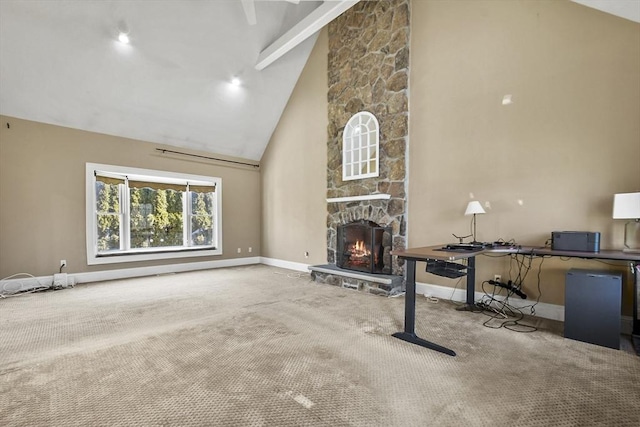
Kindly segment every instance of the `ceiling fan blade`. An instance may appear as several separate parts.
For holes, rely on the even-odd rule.
[[[254,0],[241,0],[244,11],[249,25],[256,25],[257,21],[256,17],[255,6]]]

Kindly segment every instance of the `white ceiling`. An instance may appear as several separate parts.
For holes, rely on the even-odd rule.
[[[640,23],[640,0],[571,0],[571,1],[611,14],[636,22]]]
[[[241,0],[189,1],[88,1],[36,0],[24,1],[0,0],[0,114],[80,129],[256,160],[260,159],[312,48],[316,37],[309,38],[261,71],[255,69],[256,60],[262,51],[322,3],[306,1],[255,1],[256,25],[249,25]],[[126,46],[117,41],[118,27],[127,27],[132,42]],[[229,84],[232,76],[238,76],[243,83],[238,88]]]
[[[320,1],[212,0],[132,0],[128,1],[90,0],[0,0],[0,114],[79,129],[255,160],[260,159],[315,42],[317,32],[259,72],[255,67],[261,53],[321,5]],[[640,23],[640,0],[573,0]],[[117,41],[118,27],[129,30],[131,44],[123,45]],[[254,5],[256,25],[250,25],[250,8]],[[234,75],[243,82],[238,88],[229,83]]]

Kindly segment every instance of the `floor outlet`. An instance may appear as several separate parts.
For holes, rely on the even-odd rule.
[[[497,274],[495,274],[494,277],[493,281],[494,280],[496,282],[501,282],[501,275]]]

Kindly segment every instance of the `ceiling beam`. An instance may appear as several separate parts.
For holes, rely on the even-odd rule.
[[[254,0],[241,0],[242,5],[249,25],[256,25],[257,21]]]
[[[343,0],[341,1],[326,1],[297,24],[260,53],[258,60],[255,66],[256,70],[262,70],[301,43],[326,25],[341,14],[359,2],[361,0]]]

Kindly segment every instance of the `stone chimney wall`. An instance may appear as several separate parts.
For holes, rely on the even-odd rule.
[[[328,137],[327,198],[368,195],[380,193],[392,195],[389,200],[369,200],[353,202],[328,202],[327,234],[328,244],[328,263],[336,263],[337,225],[363,219],[373,221],[383,226],[392,226],[393,249],[406,248],[406,212],[407,204],[406,181],[406,161],[408,142],[408,108],[410,1],[406,0],[361,1],[329,24],[328,90],[329,114]],[[342,181],[342,140],[344,128],[351,116],[359,111],[367,111],[375,115],[380,125],[379,177]],[[394,258],[392,272],[398,275],[403,274],[402,261]]]

